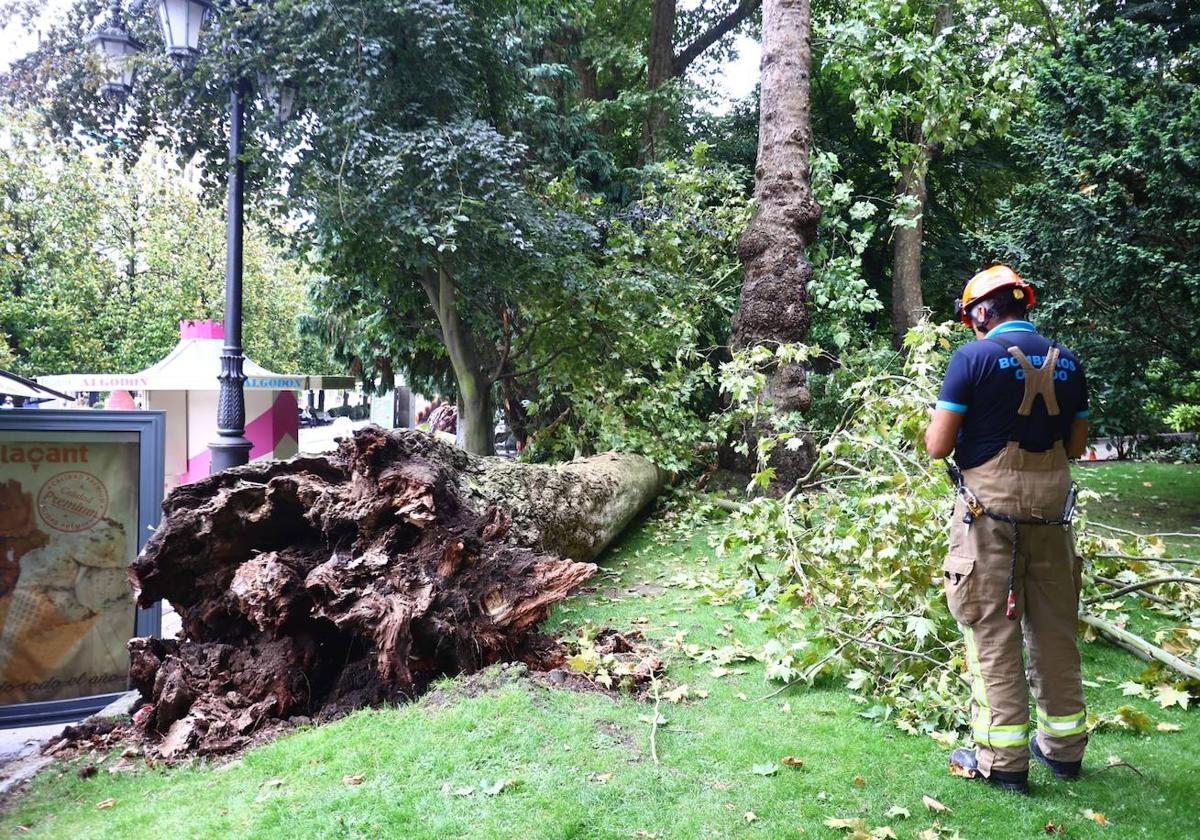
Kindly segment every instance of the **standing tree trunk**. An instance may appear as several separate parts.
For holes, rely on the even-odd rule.
[[[667,125],[667,114],[658,98],[658,90],[674,77],[674,36],[677,0],[653,0],[647,60],[647,88],[651,96],[643,132],[643,161],[657,160],[662,145]]]
[[[893,231],[894,256],[893,275],[892,335],[894,346],[899,349],[908,330],[917,324],[923,314],[922,267],[923,225],[927,204],[927,173],[929,165],[937,152],[937,147],[929,142],[919,127],[912,141],[918,148],[914,159],[902,165],[898,193],[911,199],[913,205],[906,215],[906,221],[915,222],[911,226],[897,225]],[[935,38],[953,25],[953,9],[950,2],[938,3],[935,10],[934,29]]]
[[[662,153],[669,116],[655,92],[674,78],[682,77],[690,66],[710,47],[731,33],[753,14],[761,4],[761,0],[740,0],[734,8],[698,35],[676,54],[674,40],[677,11],[677,0],[653,0],[650,33],[647,48],[647,89],[652,94],[643,130],[642,162],[657,160]]]
[[[458,442],[465,450],[475,455],[490,455],[494,453],[493,416],[491,397],[491,380],[484,371],[477,345],[469,329],[462,321],[458,310],[453,281],[445,268],[438,268],[427,273],[422,280],[422,286],[434,309],[438,319],[444,344],[453,370],[458,391]]]
[[[894,347],[901,348],[906,332],[919,321],[924,307],[921,280],[923,221],[927,197],[926,176],[929,154],[926,145],[920,145],[920,159],[902,165],[899,187],[901,195],[909,197],[914,204],[906,214],[906,219],[913,222],[912,226],[898,225],[893,230],[894,259],[893,274],[892,333]]]
[[[821,210],[809,187],[811,24],[811,0],[766,0],[763,5],[763,47],[761,70],[759,141],[755,174],[756,214],[738,243],[738,254],[745,270],[740,305],[732,324],[732,343],[736,349],[805,341],[809,327],[806,288],[813,272],[804,250],[814,236]],[[768,372],[765,395],[775,416],[809,409],[811,401],[804,368],[798,364],[777,364]],[[808,441],[795,451],[779,446],[772,451],[769,465],[775,469],[774,492],[787,492],[809,469],[816,454]],[[754,458],[756,438],[771,432],[768,420],[749,430],[750,456]]]

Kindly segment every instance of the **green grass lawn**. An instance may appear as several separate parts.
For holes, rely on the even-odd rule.
[[[1122,528],[1144,532],[1200,533],[1200,466],[1140,462],[1082,462],[1075,470],[1075,475],[1081,486],[1103,494],[1103,499],[1089,507],[1089,515],[1096,520]],[[1174,556],[1200,556],[1200,539],[1169,537],[1165,540]]]
[[[845,836],[823,824],[826,817],[861,818],[870,826],[890,825],[902,839],[938,824],[967,838],[1040,837],[1048,820],[1065,826],[1070,837],[1200,837],[1200,721],[1193,715],[1122,697],[1116,685],[1142,671],[1142,663],[1099,642],[1085,647],[1085,677],[1100,687],[1088,689],[1090,707],[1103,713],[1129,702],[1158,720],[1180,724],[1183,731],[1152,736],[1094,735],[1084,771],[1099,771],[1113,755],[1140,768],[1143,778],[1119,766],[1074,783],[1055,782],[1040,766],[1032,771],[1034,796],[1025,799],[947,775],[947,751],[931,740],[863,720],[841,688],[794,689],[770,700],[759,663],[738,664],[745,672],[714,678],[710,667],[667,652],[670,680],[710,691],[707,699],[663,707],[657,738],[658,766],[649,755],[650,706],[632,699],[554,689],[498,669],[468,680],[446,681],[436,693],[408,706],[360,712],[334,724],[297,733],[219,767],[205,764],[79,779],[74,765],[52,767],[0,817],[0,833],[48,837],[249,837],[556,838]],[[663,641],[682,633],[689,642],[718,645],[761,642],[762,628],[731,607],[700,604],[698,592],[671,585],[671,579],[715,563],[701,535],[688,544],[661,546],[643,527],[607,558],[595,592],[578,596],[554,613],[551,628],[569,630],[585,620],[620,628],[641,627],[649,639]],[[771,776],[752,771],[788,755],[803,759],[803,769],[781,767]],[[936,816],[921,804],[927,794],[954,810]],[[481,791],[481,781],[515,780],[491,797]],[[1104,813],[1110,825],[1101,827],[1083,816],[1085,808]],[[909,817],[885,816],[894,805],[907,810]],[[362,774],[358,785],[342,779]]]

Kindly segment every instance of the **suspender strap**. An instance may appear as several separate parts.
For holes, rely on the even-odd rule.
[[[1054,375],[1060,354],[1060,347],[1052,341],[1040,368],[1034,367],[1018,346],[1009,346],[1007,340],[1002,336],[996,336],[989,339],[1004,348],[1021,366],[1023,373],[1024,393],[1018,412],[1018,418],[1009,440],[1020,443],[1024,437],[1024,432],[1036,398],[1040,393],[1046,406],[1048,415],[1052,417],[1059,415],[1060,411],[1054,386]]]
[[[1024,393],[1022,402],[1018,410],[1019,416],[1029,417],[1035,397],[1040,394],[1045,402],[1049,416],[1057,416],[1059,412],[1053,378],[1060,352],[1060,348],[1053,343],[1049,349],[1041,367],[1036,369],[1018,346],[1007,347],[1009,353],[1018,361],[1024,372]]]

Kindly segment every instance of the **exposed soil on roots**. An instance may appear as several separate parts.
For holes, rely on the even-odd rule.
[[[164,505],[164,520],[130,571],[142,607],[167,598],[182,618],[182,640],[134,639],[131,643],[131,682],[145,703],[134,717],[133,729],[144,739],[147,758],[175,759],[190,754],[232,753],[300,723],[332,719],[358,707],[416,697],[438,676],[471,672],[498,661],[526,661],[533,667],[554,668],[563,660],[558,646],[534,631],[553,606],[596,572],[595,565],[563,559],[522,543],[509,534],[512,518],[501,506],[466,505],[452,467],[423,456],[406,435],[368,427],[342,443],[335,456],[246,465],[174,490]],[[94,740],[96,733],[78,733],[83,740]]]

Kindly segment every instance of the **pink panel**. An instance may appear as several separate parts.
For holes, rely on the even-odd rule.
[[[297,401],[294,393],[290,391],[276,392],[276,397],[269,409],[246,424],[245,437],[252,442],[250,460],[271,456],[277,446],[284,437],[290,437],[294,440],[298,439],[299,422]],[[212,455],[207,449],[189,459],[187,472],[181,478],[181,483],[188,483],[208,475]]]
[[[180,325],[180,339],[224,339],[224,327],[222,321],[202,320],[181,320]]]

